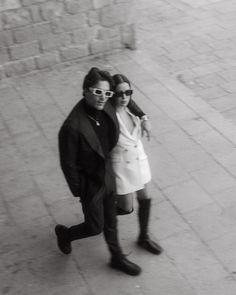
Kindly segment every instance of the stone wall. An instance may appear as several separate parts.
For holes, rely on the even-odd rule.
[[[53,66],[58,63],[75,60],[86,56],[98,54],[111,51],[119,48],[135,46],[135,29],[132,17],[133,7],[133,0],[0,0],[0,78],[9,77]]]

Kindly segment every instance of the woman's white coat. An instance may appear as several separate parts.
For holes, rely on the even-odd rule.
[[[120,126],[120,132],[118,142],[116,146],[113,149],[110,156],[116,180],[116,184],[117,194],[126,194],[131,193],[144,188],[144,184],[148,183],[151,179],[151,173],[149,165],[147,156],[144,150],[143,145],[140,139],[141,137],[141,126],[140,119],[131,113],[126,108],[126,110],[131,117],[134,123],[134,127],[132,133],[129,132],[118,113],[117,114],[118,121]]]

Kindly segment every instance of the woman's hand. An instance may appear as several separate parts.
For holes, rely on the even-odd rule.
[[[142,117],[141,122],[141,129],[142,135],[143,137],[146,133],[146,136],[149,142],[151,138],[151,124],[150,120],[146,117],[143,119]]]

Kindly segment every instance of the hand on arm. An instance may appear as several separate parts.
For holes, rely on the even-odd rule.
[[[146,133],[146,136],[149,142],[151,138],[151,123],[148,117],[146,115],[142,117],[141,120],[141,129],[142,135],[143,137]]]
[[[141,120],[141,124],[142,136],[144,136],[146,134],[148,140],[150,140],[151,136],[151,125],[150,121],[148,117],[131,98],[130,101],[128,105],[128,107],[132,113],[136,116],[138,116]]]

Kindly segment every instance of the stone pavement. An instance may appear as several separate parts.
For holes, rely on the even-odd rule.
[[[197,95],[206,101],[214,108],[220,112],[232,122],[236,123],[236,28],[236,2],[233,0],[183,0],[167,1],[159,0],[139,0],[139,40],[138,48],[140,48],[150,56],[152,60],[162,66],[170,74],[191,89]]]
[[[59,66],[52,71],[36,73],[28,76],[2,81],[0,87],[0,196],[0,234],[0,258],[0,293],[14,295],[63,295],[135,295],[236,295],[236,254],[235,250],[236,236],[236,127],[225,114],[220,112],[194,88],[196,77],[188,83],[186,77],[190,69],[177,68],[188,64],[190,50],[176,45],[195,28],[194,18],[200,19],[197,24],[202,26],[203,36],[212,21],[211,15],[222,20],[226,13],[224,23],[231,23],[233,32],[233,1],[196,1],[175,1],[174,5],[166,1],[144,1],[140,2],[140,8],[150,5],[150,9],[143,9],[144,14],[140,21],[140,43],[138,51],[124,51],[98,58],[85,60],[70,66]],[[82,221],[81,205],[69,192],[58,163],[57,134],[63,120],[80,96],[82,79],[91,65],[109,69],[112,73],[121,72],[127,75],[133,83],[135,94],[134,98],[151,118],[153,127],[151,142],[143,141],[149,157],[153,175],[151,190],[153,201],[151,231],[166,251],[160,256],[153,256],[135,247],[137,232],[136,213],[119,218],[120,238],[125,252],[144,269],[140,277],[131,277],[112,270],[107,266],[109,255],[102,236],[74,242],[72,256],[64,256],[58,251],[54,234],[55,223],[73,224]],[[170,57],[162,54],[160,44],[164,44],[163,36],[172,48],[172,60],[167,67],[165,61]],[[233,37],[230,29],[221,34],[225,42]],[[199,48],[206,48],[197,37],[195,45]],[[223,65],[234,69],[233,55],[230,62]],[[211,72],[212,84],[219,75]],[[212,94],[223,86],[215,85]],[[202,72],[208,66],[201,64]],[[159,9],[159,14],[154,13],[154,8]],[[206,76],[200,73],[203,81]],[[177,55],[183,57],[179,62]],[[155,46],[149,46],[151,40]],[[159,26],[158,32],[153,31]]]

